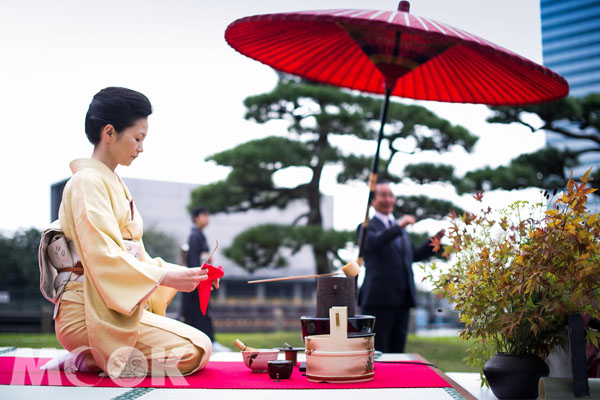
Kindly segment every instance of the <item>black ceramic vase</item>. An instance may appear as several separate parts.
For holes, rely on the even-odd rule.
[[[535,355],[509,355],[502,353],[497,353],[484,364],[483,371],[493,393],[499,399],[536,399],[538,396],[538,382],[541,377],[548,376],[549,371],[548,367],[544,361]]]

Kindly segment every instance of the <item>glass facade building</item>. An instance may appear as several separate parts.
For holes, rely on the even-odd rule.
[[[545,66],[562,75],[568,82],[570,86],[570,96],[583,97],[591,93],[600,93],[600,0],[540,0],[543,60]],[[568,148],[576,151],[599,146],[595,142],[578,139],[572,139],[550,132],[546,132],[546,145],[563,149]],[[582,175],[589,167],[597,168],[600,164],[600,152],[587,152],[580,155],[579,160],[582,165],[574,171],[574,176]],[[579,131],[576,127],[565,124],[564,128]]]
[[[600,92],[600,0],[540,0],[543,53],[543,64],[566,78],[570,86],[570,95],[580,97],[593,92]]]

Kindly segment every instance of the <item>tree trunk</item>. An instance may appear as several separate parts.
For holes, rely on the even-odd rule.
[[[321,209],[321,194],[319,190],[319,185],[324,162],[319,161],[318,165],[313,168],[313,174],[312,179],[308,186],[308,198],[309,210],[308,225],[323,227]],[[316,273],[319,274],[331,272],[330,269],[330,264],[327,255],[327,251],[321,248],[317,245],[313,245],[313,251],[316,267]]]

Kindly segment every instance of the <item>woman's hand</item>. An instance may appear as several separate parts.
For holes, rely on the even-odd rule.
[[[194,290],[200,282],[208,279],[207,273],[208,271],[199,267],[196,267],[179,270],[171,270],[167,272],[161,284],[161,285],[173,288],[179,291],[190,292]]]

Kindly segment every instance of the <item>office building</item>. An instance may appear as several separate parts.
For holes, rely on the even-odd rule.
[[[600,0],[540,0],[543,56],[543,62],[545,66],[562,75],[568,82],[570,86],[570,96],[583,97],[591,93],[600,93]],[[556,147],[561,149],[568,148],[576,151],[591,148],[598,148],[598,144],[592,141],[570,138],[550,132],[546,132],[546,141],[548,146]],[[584,153],[578,158],[582,165],[573,171],[575,176],[582,175],[589,167],[596,168],[600,165],[600,151]],[[566,123],[561,127],[571,129],[575,132],[580,132],[578,128]],[[599,204],[595,197],[594,203]]]
[[[600,0],[540,0],[543,53],[543,64],[561,75],[569,82],[571,96],[582,97],[592,92],[600,93]]]

